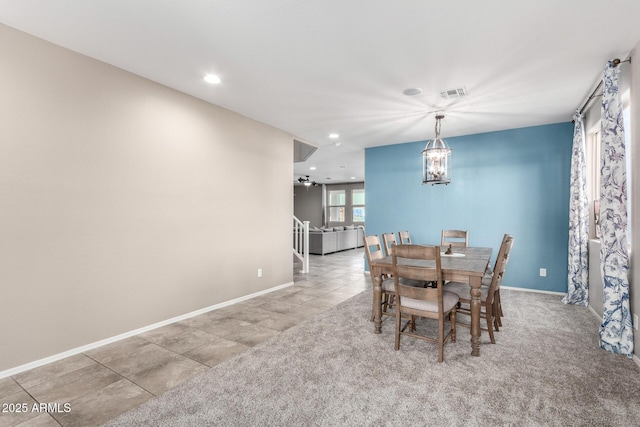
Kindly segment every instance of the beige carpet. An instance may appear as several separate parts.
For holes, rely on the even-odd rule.
[[[458,343],[446,344],[444,363],[438,365],[436,345],[406,337],[402,338],[400,352],[393,349],[393,318],[386,318],[381,335],[373,335],[373,324],[369,322],[371,293],[365,292],[245,353],[218,366],[209,373],[163,395],[110,422],[108,426],[208,426],[263,426],[472,425],[636,426],[640,424],[640,369],[628,358],[599,350],[597,343],[598,322],[587,309],[562,304],[558,296],[502,290],[506,325],[496,335],[497,345],[491,345],[483,332],[480,358],[470,356],[469,329],[458,327]]]

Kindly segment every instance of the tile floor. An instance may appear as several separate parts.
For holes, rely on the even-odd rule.
[[[363,249],[358,249],[322,256],[312,256],[310,274],[295,274],[293,286],[166,326],[0,380],[0,426],[88,426],[99,425],[196,376],[205,373],[213,366],[275,336],[280,332],[308,319],[371,287],[370,278],[363,273]],[[59,406],[46,407],[47,403]]]

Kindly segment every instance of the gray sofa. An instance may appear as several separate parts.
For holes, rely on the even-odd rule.
[[[346,227],[335,227],[331,229],[327,228],[309,230],[309,254],[322,255],[355,248],[363,247],[364,229],[362,226],[348,226]]]

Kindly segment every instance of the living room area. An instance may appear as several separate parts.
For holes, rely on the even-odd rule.
[[[363,247],[365,211],[366,212],[364,182],[348,183],[305,185],[294,185],[294,216],[301,221],[309,221],[309,253],[313,255],[325,255],[342,251]]]

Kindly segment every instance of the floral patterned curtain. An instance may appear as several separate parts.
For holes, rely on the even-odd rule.
[[[626,155],[623,120],[623,112],[618,91],[618,77],[619,71],[610,61],[604,71],[601,117],[601,153],[600,170],[601,176],[600,197],[601,247],[600,259],[604,284],[603,291],[603,302],[604,306],[603,319],[600,329],[600,347],[611,352],[625,354],[632,358],[634,346],[632,325],[629,300],[629,283],[628,279],[629,263],[627,247],[627,212]]]
[[[562,299],[563,303],[587,306],[588,302],[588,254],[589,232],[589,218],[586,173],[585,146],[583,119],[582,115],[577,110],[574,116],[574,128],[570,190],[569,240],[568,265],[568,294]]]

